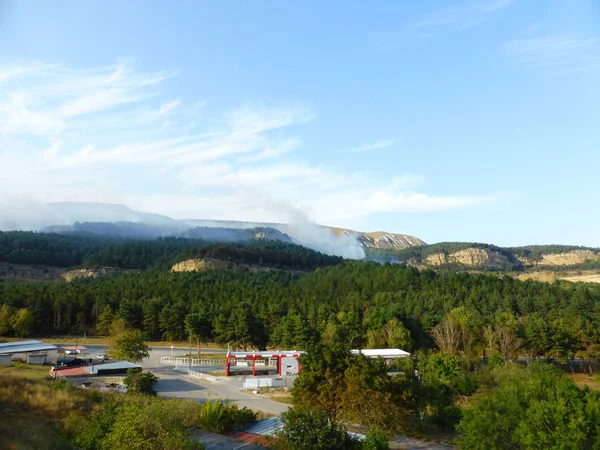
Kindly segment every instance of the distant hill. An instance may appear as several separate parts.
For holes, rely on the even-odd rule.
[[[404,249],[416,246],[426,246],[427,244],[419,238],[403,234],[384,232],[386,231],[367,232],[363,232],[347,229],[331,227],[327,227],[337,234],[344,234],[356,237],[363,247],[371,249]]]
[[[417,245],[426,245],[423,241],[413,236],[384,232],[366,232],[323,226],[308,222],[291,224],[202,219],[175,219],[162,215],[137,211],[119,204],[84,202],[56,202],[32,207],[27,219],[9,218],[0,218],[0,230],[26,230],[54,232],[65,234],[90,234],[124,238],[151,239],[168,236],[197,238],[224,241],[246,240],[253,233],[262,233],[266,238],[288,242],[294,242],[317,251],[352,259],[363,259],[365,249],[377,248],[386,249],[403,249]]]
[[[528,272],[544,270],[558,272],[570,270],[600,270],[600,249],[588,247],[556,245],[543,245],[516,247],[499,247],[491,244],[460,242],[443,242],[430,245],[416,246],[400,250],[390,249],[372,249],[368,252],[368,256],[398,260],[414,266],[441,269],[447,269],[455,271],[468,270],[506,272]]]

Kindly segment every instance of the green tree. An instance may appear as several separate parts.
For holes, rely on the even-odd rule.
[[[32,312],[25,308],[21,308],[16,312],[12,318],[12,327],[16,336],[22,337],[26,337],[30,335],[33,329],[35,322],[35,318]]]
[[[349,366],[344,373],[344,381],[345,387],[342,398],[343,406],[342,416],[348,423],[359,423],[367,427],[390,431],[398,431],[399,424],[408,418],[394,397],[394,385],[391,378],[387,373],[388,369],[382,359],[370,359],[361,354],[353,357]]]
[[[0,336],[7,336],[12,330],[13,318],[14,310],[5,303],[0,309]]]
[[[143,335],[140,330],[124,330],[115,335],[111,336],[110,351],[111,357],[118,360],[125,360],[135,363],[140,362],[145,358],[149,357],[148,346],[145,344]]]
[[[128,390],[128,393],[148,395],[156,395],[154,389],[154,385],[158,382],[158,378],[152,372],[144,372],[133,369],[128,369],[127,375],[124,380],[124,383]]]
[[[312,331],[307,321],[300,315],[296,313],[294,314],[289,314],[281,318],[271,334],[271,344],[285,348],[304,348],[312,343]]]
[[[367,348],[398,348],[409,351],[412,350],[412,341],[410,331],[406,328],[402,322],[395,318],[387,322],[382,328],[376,329],[371,329],[367,331]]]
[[[330,422],[326,413],[316,410],[297,408],[290,408],[288,411],[283,413],[281,417],[283,426],[276,436],[282,449],[294,448],[301,450],[335,450],[356,449],[360,448],[360,444],[346,433],[345,430],[335,425]]]
[[[212,335],[212,324],[208,314],[201,312],[190,314],[188,314],[185,319],[186,332],[192,337],[196,339],[198,353],[198,357],[201,358],[201,341],[208,341]]]
[[[507,449],[518,448],[577,449],[598,448],[598,420],[600,412],[599,395],[595,392],[578,389],[573,382],[549,366],[533,365],[528,368],[522,368],[514,364],[509,363],[504,366],[496,368],[492,372],[497,385],[488,395],[480,397],[471,408],[466,410],[457,428],[461,435],[460,446],[465,449]]]
[[[367,433],[365,439],[362,443],[361,450],[389,450],[389,438],[385,433],[380,430],[376,428],[371,428]]]
[[[338,344],[327,345],[319,344],[308,349],[300,359],[302,370],[295,381],[292,391],[294,405],[324,412],[332,424],[338,424],[344,407],[345,373],[350,364],[351,355],[348,349]]]
[[[98,317],[96,328],[96,334],[100,336],[107,336],[110,332],[110,328],[113,321],[113,315],[112,308],[107,304],[104,308],[102,312]]]

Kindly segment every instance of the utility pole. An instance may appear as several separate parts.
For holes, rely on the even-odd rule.
[[[188,373],[190,373],[191,369],[192,351],[191,349],[192,345],[192,334],[190,330],[189,337],[189,351],[188,356],[189,360],[188,369]]]

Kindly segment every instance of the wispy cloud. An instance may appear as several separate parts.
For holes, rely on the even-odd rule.
[[[404,173],[389,177],[367,171],[341,172],[338,168],[308,161],[297,154],[303,140],[295,134],[300,126],[317,118],[313,108],[307,103],[299,102],[269,106],[251,104],[216,113],[207,113],[202,99],[165,96],[163,87],[178,71],[145,72],[137,70],[130,60],[120,60],[112,66],[74,70],[61,64],[0,67],[0,196],[23,194],[43,202],[48,192],[51,200],[68,200],[122,202],[134,207],[183,218],[208,218],[259,221],[286,221],[290,214],[272,205],[287,204],[306,211],[311,219],[324,223],[344,225],[379,212],[423,212],[475,206],[491,201],[489,196],[453,196],[428,194],[414,190],[425,181],[418,174]],[[396,141],[381,140],[346,151],[363,152],[392,146]]]
[[[384,139],[376,141],[372,143],[364,144],[358,147],[343,150],[343,152],[352,153],[368,152],[369,151],[385,148],[393,145],[397,142],[393,140]]]
[[[524,65],[534,68],[549,70],[557,69],[564,70],[582,70],[600,67],[600,40],[596,37],[577,37],[565,34],[550,34],[519,39],[508,42],[504,48],[505,54],[515,63]]]
[[[458,29],[467,28],[478,25],[488,20],[491,15],[505,9],[514,4],[516,0],[470,0],[457,3],[434,11],[428,14],[415,24],[416,28],[450,27]]]
[[[496,14],[512,6],[518,0],[463,0],[427,13],[414,23],[406,27],[394,27],[385,29],[373,30],[367,34],[366,41],[369,48],[380,51],[389,51],[399,49],[407,42],[412,42],[416,40],[427,40],[446,30],[461,30],[480,25],[492,19]]]

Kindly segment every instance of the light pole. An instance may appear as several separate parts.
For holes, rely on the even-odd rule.
[[[189,337],[189,345],[188,362],[189,360],[188,369],[188,373],[190,373],[191,369],[191,365],[192,355],[191,351],[192,341],[192,334],[190,330]]]

